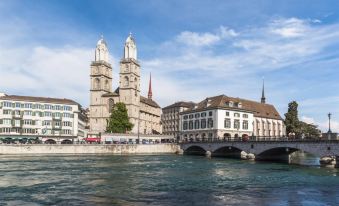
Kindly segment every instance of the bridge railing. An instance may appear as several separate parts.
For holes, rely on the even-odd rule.
[[[188,140],[182,140],[178,143],[216,143],[235,142],[324,142],[331,143],[331,142],[335,143],[339,143],[339,140],[332,140],[317,138],[302,138],[304,139],[299,138],[279,137],[249,137],[248,139],[240,138],[225,138],[203,139],[198,140],[194,139]]]

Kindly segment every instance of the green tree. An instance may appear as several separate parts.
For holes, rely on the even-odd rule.
[[[109,119],[107,119],[107,125],[106,132],[113,133],[124,133],[131,130],[133,128],[133,124],[129,122],[129,119],[126,106],[124,103],[118,103],[113,106],[113,107],[111,115]]]
[[[298,105],[296,101],[293,101],[288,104],[288,111],[285,115],[285,120],[284,122],[286,126],[286,132],[287,134],[292,133],[300,134],[300,128],[298,116]]]
[[[310,124],[309,124],[301,121],[299,122],[300,128],[300,132],[305,135],[306,138],[310,138],[315,139],[319,138],[321,135],[321,130],[318,129],[316,125]]]

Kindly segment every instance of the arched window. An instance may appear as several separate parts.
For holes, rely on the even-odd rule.
[[[113,99],[109,99],[108,101],[108,105],[109,109],[108,107],[109,111],[108,109],[109,113],[111,113],[114,105],[114,100]]]
[[[126,86],[124,87],[129,86],[129,79],[126,75],[124,78],[124,86]]]
[[[109,81],[107,79],[105,82],[105,89],[108,90],[109,90]]]
[[[98,78],[95,79],[95,84],[94,88],[96,89],[100,89],[100,79]]]

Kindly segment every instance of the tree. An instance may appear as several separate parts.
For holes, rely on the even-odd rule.
[[[303,135],[307,138],[316,138],[320,137],[321,133],[321,132],[317,127],[316,125],[306,123],[302,121],[299,121],[298,116],[298,105],[296,101],[293,101],[289,103],[288,107],[288,111],[285,115],[285,120],[284,122],[286,126],[286,132],[287,134],[291,133],[295,133],[297,137],[301,137]]]
[[[310,138],[319,138],[321,135],[321,130],[318,129],[316,125],[310,124],[300,121],[299,123],[300,127],[300,129],[301,133],[305,135],[305,137]]]
[[[300,128],[298,116],[298,105],[296,101],[293,101],[288,104],[288,111],[285,115],[285,120],[284,122],[286,126],[286,130],[287,134],[292,133],[300,134]]]
[[[129,119],[126,106],[124,103],[118,103],[113,106],[113,107],[111,115],[109,119],[107,119],[107,125],[106,132],[113,133],[124,133],[131,130],[132,129],[134,125],[133,124],[129,122]]]

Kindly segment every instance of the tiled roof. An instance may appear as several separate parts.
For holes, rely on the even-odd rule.
[[[178,107],[192,108],[197,104],[193,102],[189,102],[179,101],[181,102],[177,102],[168,106],[167,106],[162,109],[166,109]]]
[[[253,113],[255,117],[259,117],[275,119],[282,119],[281,117],[273,105],[269,104],[266,104],[249,100],[238,98],[230,97],[223,95],[218,95],[220,96],[211,97],[207,98],[196,105],[196,107],[190,109],[184,112],[185,114],[185,112],[204,110],[210,108],[227,108],[239,110],[243,110],[248,111]],[[241,107],[237,107],[231,106],[227,103],[232,102],[235,104],[241,103]]]
[[[146,98],[142,96],[140,96],[140,102],[144,103],[153,107],[160,108],[160,107],[156,102],[151,99]]]
[[[13,95],[6,95],[8,96],[4,96],[0,97],[0,100],[5,100],[18,101],[35,102],[52,103],[61,104],[78,105],[79,105],[78,103],[72,100],[68,99],[55,98],[43,97],[24,96]]]

